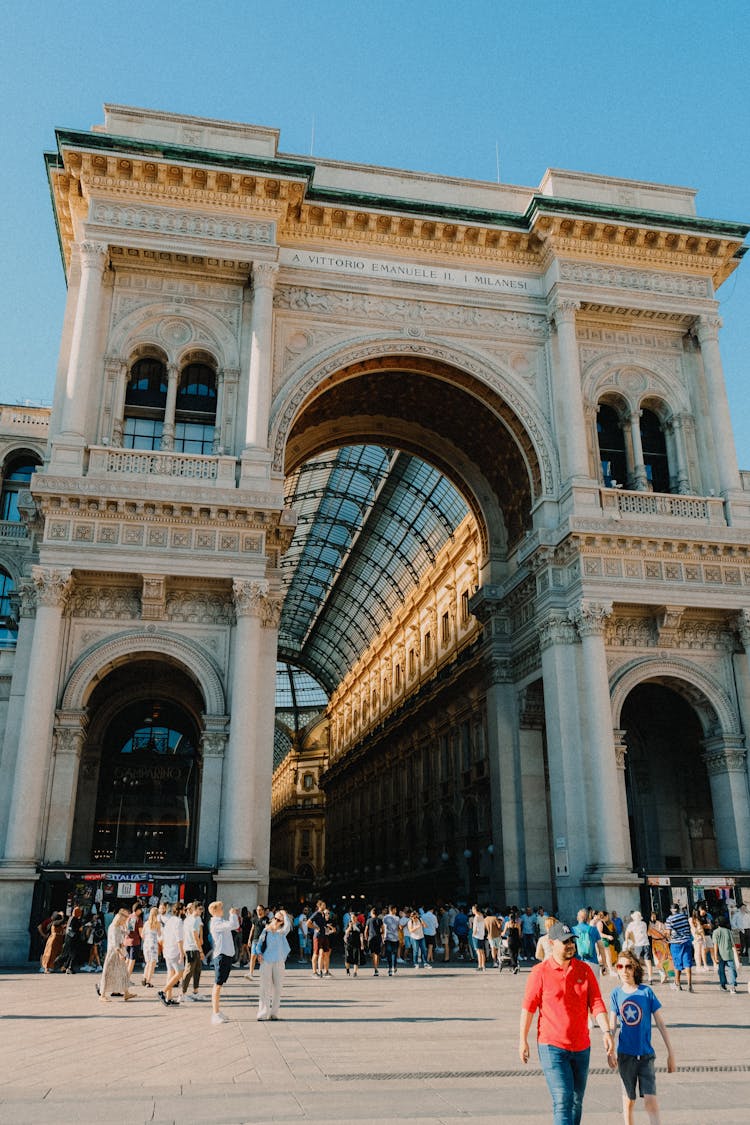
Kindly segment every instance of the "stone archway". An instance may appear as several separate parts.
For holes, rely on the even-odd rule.
[[[625,762],[628,815],[635,866],[653,873],[696,872],[744,867],[748,859],[747,833],[750,817],[745,768],[745,750],[736,709],[724,689],[705,672],[683,660],[637,660],[617,675],[612,697],[614,720],[626,749]]]
[[[531,527],[533,503],[553,490],[557,474],[556,455],[546,422],[511,382],[482,361],[437,344],[386,340],[340,350],[309,364],[285,385],[274,406],[272,428],[275,468],[288,472],[318,453],[347,444],[390,444],[432,464],[459,489],[473,513],[480,531],[484,563],[502,564],[510,547]]]

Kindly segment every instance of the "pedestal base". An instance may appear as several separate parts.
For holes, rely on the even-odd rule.
[[[0,967],[26,967],[29,961],[30,943],[29,923],[31,915],[34,891],[38,875],[35,867],[23,865],[0,867],[0,901],[2,905],[0,912]]]
[[[598,868],[586,873],[582,881],[587,900],[585,905],[592,905],[598,909],[605,908],[610,911],[615,910],[623,918],[629,918],[630,912],[640,907],[640,892],[641,880],[635,872],[620,868],[612,869]]]
[[[216,874],[217,899],[223,901],[225,917],[233,905],[239,910],[245,905],[250,912],[258,905],[267,905],[268,889],[269,883],[267,874],[264,878],[255,868],[223,865]]]

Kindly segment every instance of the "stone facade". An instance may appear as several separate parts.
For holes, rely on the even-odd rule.
[[[750,717],[747,608],[750,583],[750,498],[737,465],[720,358],[716,290],[737,265],[748,227],[697,217],[691,190],[551,170],[537,189],[467,182],[279,154],[276,131],[108,105],[104,125],[89,132],[61,131],[47,164],[68,284],[68,299],[50,416],[3,406],[3,454],[30,454],[37,467],[15,518],[2,524],[2,566],[18,592],[17,639],[2,652],[1,878],[5,888],[0,957],[9,962],[25,956],[29,910],[40,867],[94,862],[90,827],[117,715],[158,694],[162,710],[139,721],[182,732],[194,809],[180,844],[182,860],[214,871],[221,896],[251,906],[268,892],[276,642],[281,605],[279,563],[295,524],[283,501],[283,476],[319,451],[356,441],[388,444],[427,459],[455,483],[471,511],[465,569],[473,646],[455,647],[441,681],[424,675],[434,738],[452,737],[456,692],[471,700],[469,726],[481,731],[481,815],[468,814],[464,833],[481,847],[492,893],[514,901],[535,891],[569,915],[584,895],[619,909],[631,902],[637,881],[627,818],[640,791],[628,773],[628,702],[647,683],[677,695],[695,716],[710,801],[684,821],[712,824],[717,867],[748,873],[750,821],[745,733]],[[320,781],[331,802],[329,855],[340,849],[338,775],[355,775],[367,740],[373,676],[402,657],[408,687],[409,631],[462,609],[458,585],[447,600],[412,607],[374,656],[353,670],[331,704],[333,762]],[[376,774],[405,751],[409,700],[387,754],[367,750]],[[423,821],[413,864],[443,845],[434,819]],[[391,722],[397,701],[380,696],[380,721]],[[102,863],[114,866],[117,847],[101,844]]]

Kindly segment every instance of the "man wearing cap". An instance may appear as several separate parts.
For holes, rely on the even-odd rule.
[[[614,1069],[616,1062],[612,1035],[609,1029],[606,1009],[595,975],[590,966],[577,957],[575,936],[568,926],[558,922],[550,928],[548,936],[552,943],[552,956],[533,967],[527,982],[520,1019],[519,1056],[525,1065],[529,1060],[528,1036],[534,1014],[538,1012],[537,1035],[539,1058],[552,1099],[554,1125],[579,1125],[589,1068],[590,1044],[588,1016],[590,1010],[601,1030],[609,1066]]]

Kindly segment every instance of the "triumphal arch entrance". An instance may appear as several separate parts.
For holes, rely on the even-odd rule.
[[[275,887],[343,895],[543,904],[569,919],[582,902],[632,909],[649,875],[698,887],[719,876],[739,897],[750,876],[750,812],[746,736],[750,712],[750,492],[737,464],[721,365],[717,289],[738,264],[748,226],[699,217],[691,189],[550,170],[536,188],[474,182],[279,153],[276,130],[110,105],[93,131],[60,130],[47,164],[69,293],[46,445],[13,420],[0,434],[9,515],[1,538],[7,694],[2,729],[0,955],[8,962],[27,956],[29,915],[72,900],[191,888],[252,908]]]

